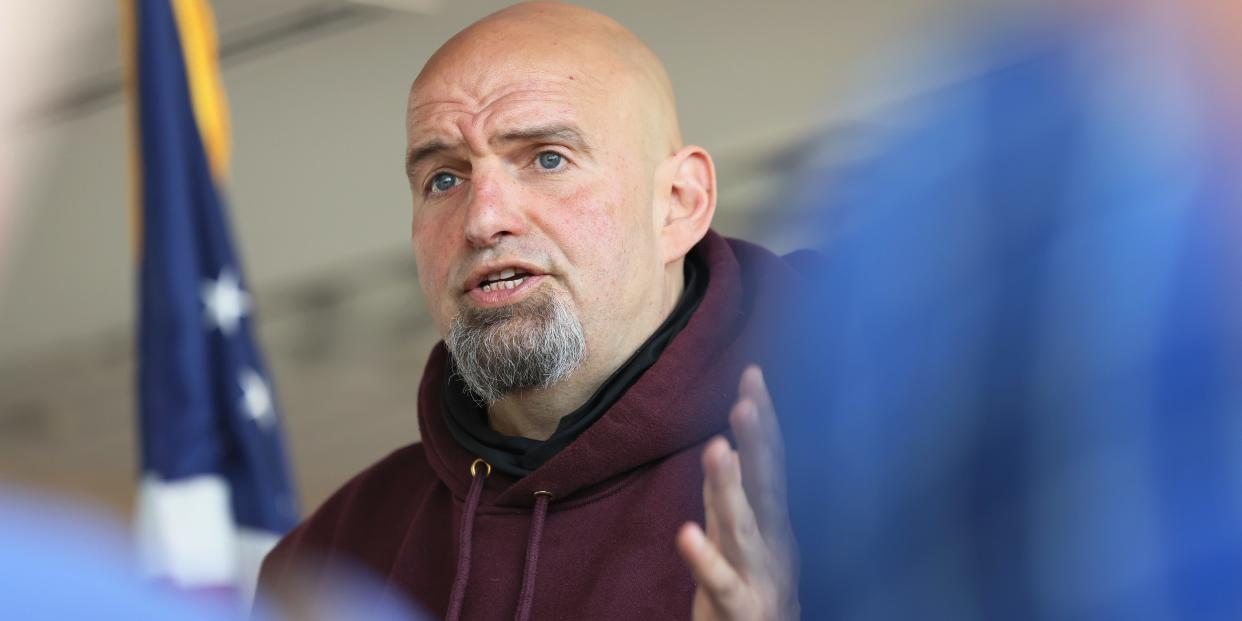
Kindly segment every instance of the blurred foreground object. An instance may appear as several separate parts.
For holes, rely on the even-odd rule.
[[[77,0],[46,0],[42,2],[0,2],[0,74],[6,86],[0,90],[0,297],[4,296],[8,265],[21,215],[19,207],[29,189],[31,179],[44,163],[43,150],[48,141],[36,131],[31,121],[56,95],[55,89],[83,51],[85,41],[113,7],[105,3],[82,2]]]
[[[25,621],[60,621],[70,619],[134,621],[175,619],[179,621],[224,621],[237,618],[233,610],[187,601],[181,593],[141,580],[123,543],[127,538],[91,509],[64,501],[33,496],[8,487],[0,488],[0,549],[5,550],[0,560],[0,605],[4,618]]]
[[[357,618],[357,611],[367,609],[369,621],[416,621],[423,618],[398,601],[385,597],[383,585],[361,571],[338,571],[331,589],[308,590],[286,593],[280,615],[264,604],[248,615],[215,598],[203,597],[144,579],[134,561],[127,537],[111,522],[91,508],[63,499],[35,495],[17,488],[0,486],[0,579],[0,607],[4,618],[25,621],[58,621],[84,619],[103,621],[242,621],[345,621]]]
[[[822,380],[796,400],[777,404],[788,440],[792,516],[803,550],[803,611],[807,619],[1242,619],[1242,337],[1242,214],[1239,209],[1238,111],[1217,98],[1226,77],[1203,70],[1222,58],[1205,55],[1169,11],[1141,11],[1138,6],[988,30],[958,48],[982,71],[908,101],[886,120],[892,130],[876,137],[877,152],[830,185],[810,174],[789,201],[823,234],[817,331],[804,335],[817,346],[790,366],[813,368]]]
[[[251,596],[261,558],[298,519],[297,501],[290,480],[276,401],[260,352],[251,335],[251,302],[229,235],[222,195],[229,159],[228,113],[217,67],[214,27],[209,6],[203,0],[133,0],[122,5],[129,28],[130,92],[134,97],[140,164],[135,190],[140,192],[141,217],[136,219],[140,244],[139,389],[143,480],[139,495],[138,532],[144,564],[154,574],[191,589],[235,589],[245,602]]]

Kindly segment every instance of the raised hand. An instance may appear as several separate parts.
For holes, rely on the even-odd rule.
[[[706,534],[696,523],[686,523],[677,534],[677,549],[693,573],[697,586],[693,607],[693,620],[790,620],[799,619],[797,548],[787,510],[784,449],[773,406],[759,368],[753,365],[745,370],[740,380],[739,397],[730,414],[730,424],[739,448],[734,452],[725,437],[711,439],[703,453]]]

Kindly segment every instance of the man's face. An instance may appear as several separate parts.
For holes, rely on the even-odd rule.
[[[412,90],[408,122],[408,172],[413,198],[412,236],[422,290],[442,335],[447,335],[454,318],[464,311],[485,311],[524,302],[536,294],[560,296],[583,326],[589,354],[633,341],[634,317],[647,316],[660,302],[662,260],[652,202],[653,161],[647,155],[646,135],[634,111],[604,73],[572,61],[488,60],[476,58],[426,70]]]

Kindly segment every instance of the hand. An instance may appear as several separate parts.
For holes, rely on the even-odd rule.
[[[738,400],[730,413],[730,424],[739,447],[735,453],[723,436],[711,439],[703,453],[706,535],[696,523],[685,523],[677,535],[677,550],[690,568],[697,584],[693,605],[693,620],[790,620],[799,619],[797,547],[787,512],[784,449],[773,406],[759,368],[751,365],[741,376]]]

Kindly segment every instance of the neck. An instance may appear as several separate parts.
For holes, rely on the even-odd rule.
[[[564,380],[547,388],[511,394],[490,405],[487,413],[489,425],[499,433],[542,441],[552,436],[562,418],[571,413],[587,401],[642,345],[659,327],[675,308],[684,288],[683,264],[679,261],[670,269],[666,279],[667,284],[655,312],[641,322],[629,322],[631,327],[642,326],[616,342],[597,348],[588,336],[588,353],[582,365]],[[626,334],[617,329],[613,334]]]
[[[610,376],[612,371],[588,373],[581,367],[568,378],[546,389],[531,390],[509,395],[489,406],[487,414],[490,426],[496,431],[506,435],[523,437],[543,441],[552,436],[562,418],[572,412],[589,398],[600,385]]]

